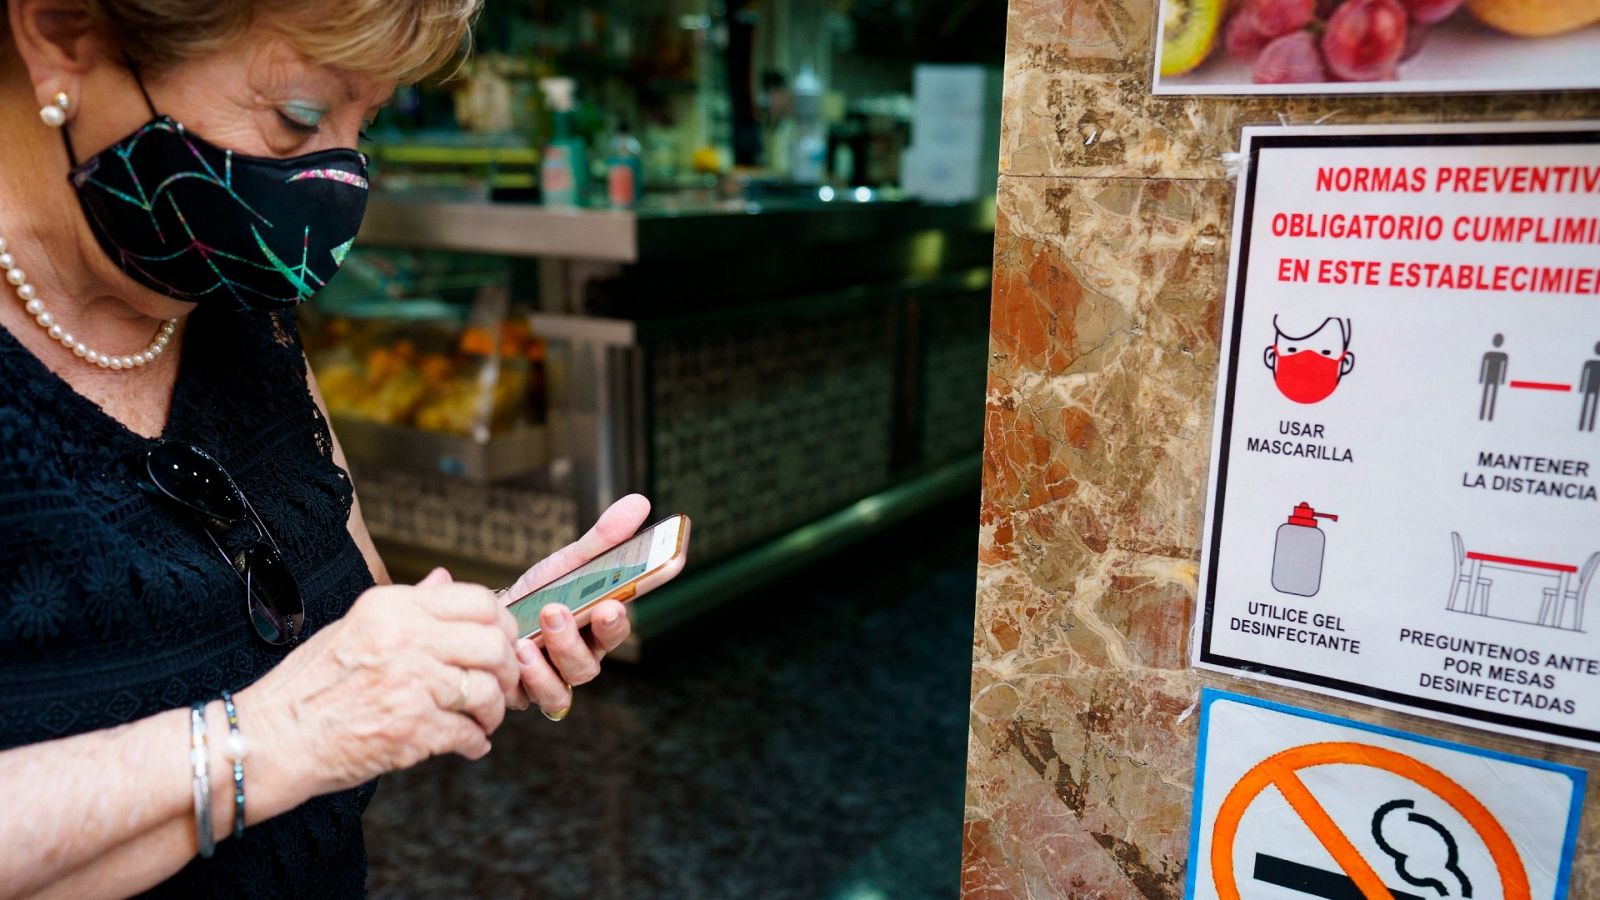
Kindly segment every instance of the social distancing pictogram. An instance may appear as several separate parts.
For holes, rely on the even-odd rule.
[[[1564,897],[1581,803],[1584,773],[1568,767],[1425,738],[1210,689],[1204,693],[1188,897],[1227,900],[1322,898],[1326,900],[1445,898],[1527,900]]]

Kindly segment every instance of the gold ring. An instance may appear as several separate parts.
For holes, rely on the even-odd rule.
[[[461,676],[458,685],[458,692],[456,701],[452,708],[454,711],[461,712],[467,708],[469,701],[469,683],[470,671],[464,668],[461,670]]]
[[[550,721],[554,722],[558,722],[567,717],[571,710],[573,693],[569,690],[569,701],[567,706],[553,713],[544,711],[542,707],[540,709],[541,714]]]

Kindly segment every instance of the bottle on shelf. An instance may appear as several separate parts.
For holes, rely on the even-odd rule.
[[[583,205],[586,196],[589,172],[587,149],[583,139],[574,129],[572,120],[575,86],[573,79],[562,77],[541,79],[540,84],[552,113],[552,135],[541,162],[541,189],[544,205],[557,208],[577,208]]]
[[[610,206],[615,209],[636,209],[643,190],[642,148],[639,141],[632,135],[626,121],[618,124],[616,132],[611,141],[606,163],[607,177],[607,193]]]
[[[793,96],[795,125],[791,161],[791,180],[798,184],[819,184],[824,181],[827,146],[822,104],[822,86],[814,70],[808,65],[802,67],[794,83]]]

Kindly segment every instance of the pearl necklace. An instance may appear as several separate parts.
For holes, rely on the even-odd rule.
[[[0,270],[5,270],[5,280],[13,286],[19,299],[23,301],[25,309],[48,335],[85,362],[107,369],[126,370],[146,366],[165,351],[179,319],[170,319],[163,323],[151,343],[136,353],[121,356],[102,353],[90,348],[62,327],[46,309],[33,286],[27,282],[25,272],[18,267],[5,239],[0,236]]]

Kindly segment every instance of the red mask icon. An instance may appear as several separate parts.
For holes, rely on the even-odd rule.
[[[1286,335],[1279,326],[1274,316],[1275,342],[1264,351],[1264,363],[1273,372],[1275,385],[1286,398],[1301,404],[1313,404],[1324,400],[1334,392],[1343,377],[1353,369],[1355,355],[1348,350],[1351,327],[1349,320],[1328,318],[1312,332],[1300,336]]]
[[[1341,375],[1340,368],[1344,355],[1336,359],[1322,356],[1316,351],[1307,350],[1278,358],[1274,376],[1276,385],[1282,394],[1289,399],[1302,404],[1316,403],[1331,395],[1338,385]]]

